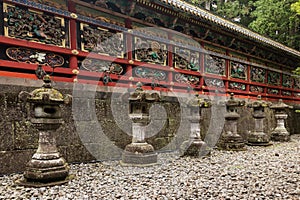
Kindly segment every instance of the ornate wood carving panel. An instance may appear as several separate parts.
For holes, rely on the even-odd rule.
[[[119,33],[114,31],[81,23],[80,25],[81,33],[81,50],[85,51],[90,52],[101,54],[118,57],[124,57],[124,42],[123,33]]]
[[[5,18],[4,30],[5,36],[15,38],[21,39],[59,46],[64,47],[66,46],[67,37],[66,32],[66,27],[64,18],[59,17],[54,15],[42,12],[38,12],[27,8],[4,4],[4,12]]]
[[[210,55],[205,55],[205,72],[207,73],[214,74],[222,76],[225,76],[225,71],[226,67],[225,63],[225,59]]]

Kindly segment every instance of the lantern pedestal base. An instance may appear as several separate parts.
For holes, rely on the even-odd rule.
[[[227,135],[223,137],[222,141],[219,144],[219,149],[224,150],[242,151],[246,150],[245,145],[245,144],[242,137],[240,135],[236,134],[228,134],[227,132]]]
[[[157,155],[154,151],[154,150],[153,146],[147,143],[132,143],[126,146],[124,151],[122,157],[121,165],[126,166],[149,166],[157,164]]]
[[[52,186],[61,185],[68,183],[70,180],[74,179],[74,176],[72,175],[70,175],[63,180],[48,182],[40,182],[29,180],[25,178],[23,178],[16,180],[15,184],[20,186],[29,187],[48,187]]]
[[[35,153],[32,158],[28,163],[26,167],[26,169],[24,173],[24,178],[20,181],[18,183],[19,185],[30,186],[42,187],[42,185],[51,185],[62,184],[68,181],[69,169],[69,167],[65,160],[61,157],[60,157],[58,153],[51,153],[47,154],[39,153]]]
[[[273,132],[272,131],[271,140],[273,141],[286,142],[290,141],[290,135],[285,128],[275,128]]]
[[[210,149],[206,143],[200,139],[189,139],[191,140],[184,141],[180,147],[181,155],[184,156],[198,157],[202,157],[206,156],[210,154]]]
[[[263,132],[251,132],[248,137],[247,145],[252,146],[268,146],[273,145],[269,143],[269,139],[268,135],[267,135]]]

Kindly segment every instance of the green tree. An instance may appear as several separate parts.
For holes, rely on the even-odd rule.
[[[291,10],[295,12],[299,15],[300,15],[300,0],[299,1],[292,4],[291,5]]]
[[[214,2],[216,3],[216,5],[215,12],[221,16],[227,19],[240,24],[244,26],[248,26],[248,24],[254,19],[251,15],[251,13],[255,8],[253,4],[254,1],[242,0],[218,0]]]
[[[249,24],[249,28],[263,35],[271,38],[286,45],[299,50],[299,19],[295,12],[291,11],[291,5],[297,1],[295,0],[258,0],[254,2],[255,10],[251,14],[255,19]]]

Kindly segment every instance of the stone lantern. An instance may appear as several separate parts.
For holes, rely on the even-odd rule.
[[[237,122],[240,117],[240,116],[237,112],[237,108],[245,105],[245,101],[240,101],[235,99],[233,92],[232,94],[231,92],[230,97],[228,100],[224,102],[226,107],[225,122],[224,130],[222,135],[222,139],[219,145],[220,148],[226,150],[245,150],[245,146],[244,139],[238,134],[237,127]]]
[[[248,138],[248,144],[251,145],[262,146],[266,146],[270,145],[269,140],[270,140],[269,136],[265,133],[264,132],[264,119],[266,116],[265,112],[265,108],[269,106],[269,104],[261,99],[261,95],[258,95],[257,100],[252,102],[253,103],[248,104],[248,107],[253,109],[252,115],[254,119],[255,123],[254,130],[249,133]]]
[[[132,126],[132,143],[127,145],[123,153],[122,158],[121,164],[124,165],[139,166],[143,166],[152,165],[157,163],[157,155],[154,151],[153,146],[145,141],[145,130],[146,126],[150,123],[149,111],[152,103],[159,100],[159,94],[155,93],[150,94],[145,92],[142,88],[142,84],[139,82],[134,92],[130,94],[129,101],[129,118],[133,121]]]
[[[189,140],[183,142],[180,149],[181,149],[182,153],[180,153],[184,156],[189,156],[198,157],[207,155],[209,153],[209,149],[207,145],[204,141],[202,141],[201,137],[200,122],[204,119],[201,115],[201,111],[203,108],[207,108],[211,107],[211,102],[205,99],[200,98],[198,95],[194,95],[196,96],[189,101],[188,102],[187,106],[189,109],[189,115],[188,119],[190,123],[190,136]]]
[[[277,122],[277,126],[276,127],[271,133],[271,140],[275,141],[279,141],[283,142],[291,140],[290,139],[290,135],[288,131],[286,130],[285,125],[285,119],[287,119],[288,115],[287,116],[286,109],[290,107],[284,103],[283,103],[282,99],[279,99],[279,102],[275,104],[273,104],[270,108],[274,110],[275,114],[275,118]]]
[[[19,185],[39,187],[49,186],[66,183],[68,181],[69,169],[68,165],[64,159],[60,155],[57,149],[54,133],[60,126],[62,124],[61,111],[60,105],[70,102],[71,96],[68,95],[64,98],[60,92],[52,88],[50,77],[47,75],[43,78],[44,84],[42,88],[36,89],[30,93],[22,91],[19,95],[19,98],[32,104],[33,108],[33,117],[30,122],[38,129],[39,133],[38,149],[29,162],[27,163],[23,179],[16,181]]]

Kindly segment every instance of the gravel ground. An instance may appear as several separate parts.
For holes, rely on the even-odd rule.
[[[75,178],[67,184],[60,186],[36,188],[26,188],[14,185],[14,180],[23,176],[20,174],[14,174],[7,176],[0,177],[0,199],[110,199],[204,199],[283,199],[300,200],[300,135],[294,135],[291,142],[285,143],[274,143],[274,145],[267,147],[247,147],[248,151],[238,152],[222,151],[214,150],[210,157],[198,159],[186,158],[178,158],[175,154],[169,153],[159,154],[159,164],[155,166],[143,168],[133,167],[123,167],[116,161],[82,164],[75,164],[71,165],[71,174],[75,174]]]

